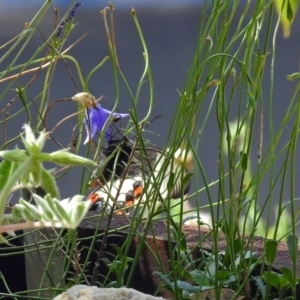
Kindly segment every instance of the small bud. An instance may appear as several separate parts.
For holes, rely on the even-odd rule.
[[[83,107],[88,108],[90,107],[97,108],[96,105],[96,101],[95,97],[91,94],[86,92],[82,92],[73,96],[71,99],[75,101],[79,101],[81,103]]]
[[[214,79],[210,81],[207,85],[207,87],[213,87],[217,86],[221,84],[221,81],[218,79]]]
[[[187,150],[181,148],[177,150],[174,155],[175,157],[181,165],[183,165],[188,172],[192,172],[194,168],[194,158],[193,153],[190,149],[187,153]]]
[[[234,78],[236,77],[236,69],[237,68],[233,67],[230,72],[230,76]]]
[[[91,165],[95,166],[98,164],[97,163],[87,158],[82,157],[68,152],[64,150],[61,150],[50,153],[49,157],[51,157],[51,161],[57,164],[62,165],[81,166]]]
[[[291,74],[289,75],[285,75],[287,76],[287,80],[291,81],[300,77],[300,73],[298,72],[296,73]]]
[[[29,22],[26,21],[24,26],[24,30],[26,30],[30,28],[31,27]]]
[[[208,35],[205,40],[210,44],[210,49],[212,49],[213,45],[213,41],[212,37]]]

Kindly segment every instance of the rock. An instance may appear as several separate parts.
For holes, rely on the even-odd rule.
[[[76,285],[59,295],[52,300],[112,300],[165,300],[161,297],[155,297],[150,295],[144,294],[140,292],[130,288],[100,288],[93,286],[80,285]]]

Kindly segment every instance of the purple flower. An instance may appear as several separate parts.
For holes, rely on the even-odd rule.
[[[115,121],[125,117],[129,117],[129,114],[123,114],[112,112],[103,108],[102,108],[100,104],[96,103],[96,108],[87,108],[87,110],[88,118],[86,115],[85,121],[87,133],[87,137],[84,143],[85,144],[91,139],[94,137],[97,132],[101,132],[109,116],[111,116],[113,122],[114,121]],[[112,129],[109,125],[109,121],[106,125],[105,129],[106,133],[106,138],[109,140],[111,137]]]
[[[56,35],[57,39],[61,34],[63,27],[65,24],[65,22],[61,22],[57,29]]]
[[[71,10],[69,14],[69,17],[66,19],[69,21],[75,16],[75,12],[76,8],[80,6],[81,5],[83,4],[80,2],[76,3],[76,4]]]
[[[71,9],[71,10],[67,19],[66,19],[60,23],[57,29],[56,35],[57,39],[61,34],[62,30],[66,23],[71,21],[72,19],[73,17],[74,19],[76,8],[77,8],[83,3],[79,2]]]

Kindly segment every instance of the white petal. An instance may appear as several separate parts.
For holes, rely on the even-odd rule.
[[[40,150],[42,150],[43,146],[44,146],[45,142],[49,135],[49,132],[46,132],[44,129],[42,132],[41,130],[39,137],[37,138],[35,143],[36,145],[39,149]]]
[[[30,144],[35,143],[36,139],[35,140],[35,136],[31,128],[28,124],[25,124],[23,125],[25,137],[26,142]]]

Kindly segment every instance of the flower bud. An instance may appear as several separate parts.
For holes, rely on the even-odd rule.
[[[35,136],[31,128],[28,124],[24,124],[23,129],[24,127],[24,133],[22,139],[24,145],[26,149],[29,153],[34,155],[41,151],[44,146],[45,142],[48,137],[49,133],[43,130],[44,131],[41,131],[38,138],[35,138]]]
[[[57,164],[63,165],[82,166],[91,165],[95,166],[97,165],[96,162],[93,161],[87,158],[82,157],[68,152],[65,150],[60,150],[52,153],[51,152],[49,156],[51,159],[51,161]]]
[[[207,87],[215,87],[220,85],[221,83],[222,82],[218,79],[214,79],[210,81],[207,85]]]
[[[75,101],[79,101],[81,103],[83,107],[87,108],[91,107],[96,108],[96,101],[95,97],[91,94],[86,92],[80,92],[82,93],[78,93],[71,98],[71,99]]]

